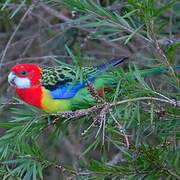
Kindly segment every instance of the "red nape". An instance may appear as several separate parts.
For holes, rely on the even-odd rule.
[[[42,89],[39,85],[39,87],[29,88],[22,89],[16,88],[16,92],[19,97],[25,102],[40,109],[42,108],[41,103],[42,93]]]
[[[97,89],[97,92],[99,96],[102,96],[104,93],[104,88],[99,88],[101,89]]]

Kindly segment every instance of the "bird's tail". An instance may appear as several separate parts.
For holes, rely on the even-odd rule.
[[[141,70],[139,71],[141,76],[144,77],[148,75],[158,74],[163,73],[170,71],[170,68],[168,67],[160,66],[158,67],[154,67],[149,69]],[[180,65],[176,65],[178,66],[172,67],[175,72],[180,72]]]
[[[110,68],[114,66],[116,66],[122,63],[127,59],[129,58],[127,57],[121,56],[123,57],[114,58],[108,61],[107,63],[96,66],[96,68],[98,68],[101,72],[105,72],[106,71]]]
[[[133,70],[124,74],[125,76],[122,75],[121,77],[127,79],[125,78],[130,79],[128,78],[133,79],[137,79],[137,75],[141,75],[139,76],[143,77],[159,74],[165,73],[170,71],[170,68],[168,67],[162,66],[158,66],[160,67],[155,67],[147,69],[137,70]],[[103,73],[99,76],[98,77],[97,79],[99,79],[100,84],[104,84],[105,87],[110,87],[111,85],[111,87],[115,85],[120,81],[119,76],[117,76],[113,73],[117,71],[117,72],[119,71],[118,69],[116,70],[111,73]],[[178,66],[173,67],[173,70],[178,73],[179,71],[180,73],[180,65],[176,65]]]

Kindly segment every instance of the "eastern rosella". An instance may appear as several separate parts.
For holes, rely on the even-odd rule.
[[[111,67],[115,66],[123,62],[127,57],[121,57],[116,59],[112,59],[109,63],[93,67],[85,67],[81,68],[82,76],[78,76],[78,73],[76,72],[77,68],[73,66],[62,64],[56,67],[46,67],[42,68],[35,64],[18,64],[12,67],[8,79],[10,85],[15,86],[16,94],[24,101],[29,104],[45,111],[45,112],[52,113],[78,109],[85,106],[94,104],[95,100],[88,91],[86,85],[87,79],[97,91],[100,96],[104,93],[104,87],[110,85],[112,80],[112,76],[108,76],[105,72]]]
[[[31,105],[50,113],[60,112],[79,109],[89,106],[94,105],[96,102],[94,98],[90,93],[87,88],[86,81],[87,83],[87,79],[97,91],[100,96],[104,93],[104,88],[112,86],[118,82],[116,78],[114,77],[112,71],[111,73],[106,70],[121,63],[127,58],[125,57],[120,58],[114,59],[105,64],[93,67],[87,67],[81,68],[81,73],[76,72],[77,68],[73,66],[63,64],[56,67],[48,67],[42,68],[35,64],[18,64],[12,67],[11,71],[8,77],[9,84],[16,87],[16,93],[22,100]],[[159,67],[140,71],[143,76],[150,74],[164,72],[167,68],[162,67]],[[82,76],[77,75],[82,73]]]

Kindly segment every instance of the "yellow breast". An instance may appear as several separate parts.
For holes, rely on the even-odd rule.
[[[49,91],[44,88],[42,90],[42,97],[41,104],[42,108],[45,112],[52,113],[60,112],[69,111],[71,106],[71,104],[70,99],[52,99],[51,95],[50,95]]]

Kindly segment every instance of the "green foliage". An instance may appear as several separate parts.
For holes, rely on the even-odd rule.
[[[22,7],[26,5],[29,5],[33,2],[30,0],[24,0],[20,1],[12,0],[3,0],[4,2],[1,1],[0,6],[0,7],[2,11],[6,8],[8,8],[8,6],[14,4],[14,2],[17,6],[15,10],[10,14],[10,18],[12,18],[20,11]]]
[[[106,114],[105,121],[95,121],[101,112],[98,110],[86,116],[75,118],[63,118],[58,114],[49,115],[16,99],[15,102],[20,103],[2,114],[0,128],[4,130],[0,138],[0,179],[18,179],[31,180],[49,178],[47,174],[53,174],[58,170],[58,178],[87,179],[174,179],[180,179],[180,161],[178,140],[180,136],[179,127],[180,110],[171,103],[164,103],[164,101],[172,102],[179,101],[179,74],[169,71],[163,74],[155,74],[144,78],[147,72],[139,70],[159,66],[174,67],[179,64],[178,54],[179,50],[179,41],[164,45],[162,39],[177,35],[178,23],[176,23],[178,16],[174,8],[180,4],[175,0],[164,1],[144,0],[113,1],[107,0],[100,1],[82,0],[67,0],[59,1],[58,0],[35,2],[35,9],[30,10],[34,16],[41,19],[38,26],[43,22],[47,27],[42,26],[37,37],[40,36],[39,42],[44,52],[46,48],[52,64],[63,63],[62,59],[68,62],[69,58],[77,67],[78,74],[82,78],[81,65],[98,64],[103,56],[99,56],[99,46],[104,53],[110,49],[117,51],[116,55],[120,56],[123,51],[131,57],[129,62],[125,63],[122,69],[109,71],[118,82],[117,87],[110,89],[102,99],[109,103],[115,103]],[[30,0],[19,1],[9,0],[3,0],[0,5],[2,15],[0,24],[2,31],[6,32],[10,29],[12,21],[17,25],[19,18],[34,2]],[[60,19],[57,13],[65,10],[69,13],[76,10],[77,15],[73,18],[67,15],[68,20]],[[81,39],[84,35],[88,35],[87,41],[88,47],[83,48]],[[150,99],[139,100],[140,97],[152,97],[164,100],[163,102]],[[58,56],[60,51],[66,51],[60,60]],[[42,4],[46,6],[47,12],[42,13]],[[40,16],[47,17],[46,13],[52,14],[46,20]],[[54,26],[59,28],[58,32],[51,30]],[[45,64],[38,57],[36,63]],[[54,124],[48,124],[48,120],[57,122]],[[1,71],[9,71],[9,66]],[[127,147],[127,137],[131,146]],[[97,60],[94,64],[90,58]],[[162,48],[162,53],[157,47]],[[57,57],[51,56],[57,53]],[[19,30],[24,33],[23,28]],[[89,55],[95,53],[94,57]],[[44,40],[44,36],[49,37]],[[2,105],[1,109],[6,108]],[[33,36],[35,32],[33,28]]]
[[[129,34],[121,39],[125,39],[125,45],[135,34],[142,37],[142,36],[139,32],[143,25],[139,26],[136,26],[131,20],[136,11],[136,8],[122,16],[103,7],[97,4],[92,1],[87,1],[71,0],[73,1],[67,0],[63,0],[64,4],[76,11],[78,11],[82,13],[88,12],[88,14],[83,16],[83,18],[81,17],[72,22],[74,25],[74,22],[76,26],[79,26],[87,28],[98,28],[98,31],[93,32],[92,37],[93,38],[107,38],[113,40],[113,37],[115,37],[117,33],[121,32],[125,32]],[[118,39],[114,39],[114,41],[119,39],[120,41],[119,37]]]
[[[129,152],[128,154],[124,154],[120,163],[116,165],[106,165],[102,162],[97,161],[93,160],[88,164],[84,164],[84,163],[81,164],[82,168],[86,167],[87,169],[95,174],[93,178],[97,178],[101,176],[107,178],[116,178],[121,177],[131,179],[147,178],[152,179],[157,179],[161,177],[168,178],[176,178],[178,179],[179,177],[171,171],[171,165],[167,162],[172,162],[175,157],[177,157],[177,154],[172,154],[174,153],[170,150],[168,151],[167,147],[164,143],[162,146],[156,147],[151,146],[151,147],[143,145],[137,148],[132,148]],[[178,164],[176,161],[176,168],[178,168]]]

